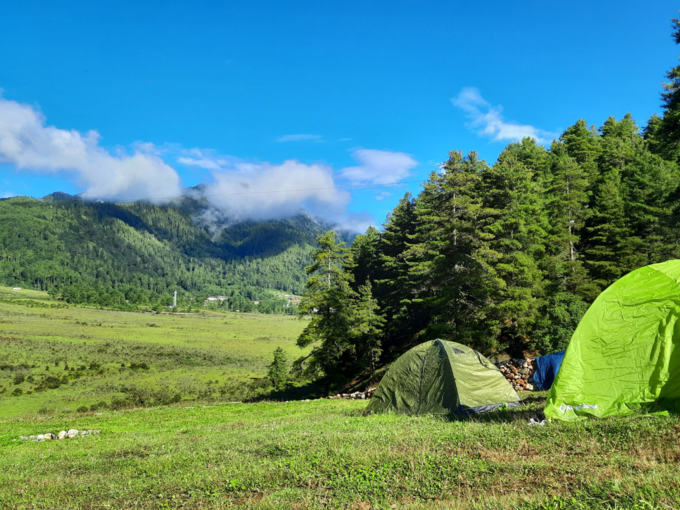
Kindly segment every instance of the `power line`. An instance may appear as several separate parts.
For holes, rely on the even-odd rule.
[[[372,188],[371,187],[387,186],[404,184],[421,183],[421,181],[401,181],[397,182],[375,184],[344,186],[340,186],[316,188],[290,189],[261,191],[214,194],[204,194],[200,197],[232,196],[245,195],[250,195],[276,193],[283,193],[309,191],[315,191],[341,189]],[[181,198],[181,196],[167,196],[165,197],[155,197],[151,198],[147,197],[137,198],[133,200],[122,200],[122,202],[145,200],[167,200],[177,198]]]

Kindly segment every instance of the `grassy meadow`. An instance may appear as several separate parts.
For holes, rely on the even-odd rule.
[[[0,508],[25,509],[84,508],[155,508],[350,509],[434,508],[623,509],[679,508],[680,421],[676,418],[646,417],[528,426],[526,421],[541,408],[542,399],[534,395],[525,407],[469,419],[454,420],[430,416],[409,417],[392,415],[361,416],[365,401],[325,400],[307,402],[199,405],[189,407],[179,404],[143,409],[0,419]],[[64,441],[16,442],[18,436],[71,428],[102,430],[102,434]]]
[[[545,393],[526,393],[524,406],[471,418],[384,415],[362,416],[366,401],[330,400],[284,402],[230,403],[256,394],[273,350],[280,345],[293,357],[300,355],[294,341],[305,324],[293,318],[252,314],[158,315],[62,306],[40,293],[1,288],[0,293],[0,509],[135,508],[357,509],[362,510],[403,508],[482,509],[661,509],[680,508],[680,419],[654,416],[529,426],[526,422],[543,408]],[[102,429],[101,434],[61,441],[29,442],[18,437],[70,429]]]
[[[294,344],[305,323],[293,317],[260,314],[208,313],[204,315],[158,314],[104,310],[65,305],[51,300],[45,293],[27,290],[16,291],[0,286],[0,417],[75,411],[86,407],[93,410],[162,404],[200,399],[239,400],[250,396],[266,383],[262,380],[275,348],[282,347],[292,360],[304,353]]]

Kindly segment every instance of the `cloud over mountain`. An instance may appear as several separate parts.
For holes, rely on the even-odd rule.
[[[81,198],[117,201],[151,200],[162,203],[179,197],[186,192],[179,173],[168,162],[208,170],[213,180],[203,186],[202,192],[217,214],[236,220],[248,219],[261,220],[292,216],[304,210],[352,229],[362,230],[375,220],[368,214],[348,211],[352,196],[343,186],[380,186],[402,181],[418,164],[408,153],[360,148],[351,153],[358,164],[337,170],[325,163],[303,163],[296,159],[289,159],[279,164],[267,162],[249,162],[233,156],[222,155],[213,150],[196,148],[187,149],[175,144],[156,145],[139,141],[128,148],[108,150],[100,145],[100,134],[93,129],[85,133],[48,126],[44,116],[37,108],[0,97],[0,163],[9,164],[19,171],[62,175],[84,190]],[[319,135],[287,135],[279,141],[319,140]]]

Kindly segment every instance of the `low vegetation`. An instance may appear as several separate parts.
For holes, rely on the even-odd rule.
[[[533,395],[525,407],[468,419],[449,419],[431,416],[362,415],[365,401],[333,400],[279,403],[197,405],[190,407],[181,404],[155,408],[0,420],[0,508],[226,508],[240,505],[245,508],[290,509],[340,508],[355,509],[429,508],[628,509],[677,508],[680,503],[680,484],[677,474],[680,457],[680,421],[676,418],[646,417],[528,426],[526,421],[542,408],[542,399]],[[15,441],[19,436],[69,429],[102,429],[102,434],[64,441],[31,442]]]
[[[306,322],[287,316],[230,313],[190,314],[149,313],[116,311],[65,305],[52,301],[43,291],[16,291],[0,287],[0,416],[20,416],[29,413],[51,414],[56,412],[95,411],[141,406],[151,406],[195,400],[234,401],[253,397],[269,391],[272,383],[265,375],[277,347],[291,358],[305,353],[294,345]]]

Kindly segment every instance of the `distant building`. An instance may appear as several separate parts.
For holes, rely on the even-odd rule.
[[[260,302],[258,301],[253,301],[254,306],[255,305],[259,305]]]
[[[222,302],[228,300],[228,297],[224,296],[217,295],[215,296],[211,296],[207,298],[204,302],[204,306],[206,306],[211,302]]]

